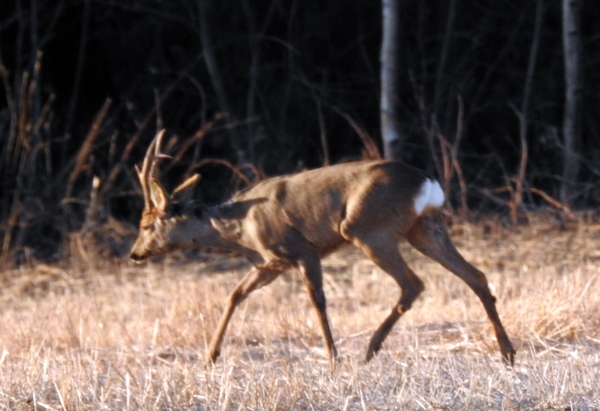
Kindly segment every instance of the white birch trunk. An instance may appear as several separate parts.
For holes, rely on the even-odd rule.
[[[581,81],[581,29],[580,25],[581,15],[581,0],[563,0],[563,38],[565,73],[565,103],[563,129],[564,143],[564,159],[560,198],[562,203],[568,202],[572,199],[574,192],[574,185],[577,179],[579,168],[579,161],[577,151],[581,137],[581,92],[582,88]]]
[[[384,157],[391,159],[398,159],[401,145],[401,134],[399,129],[398,114],[398,88],[397,84],[399,65],[398,35],[399,29],[399,0],[382,0],[382,14],[383,26],[381,54],[380,56],[381,64],[381,89],[380,112],[381,129],[383,144]]]

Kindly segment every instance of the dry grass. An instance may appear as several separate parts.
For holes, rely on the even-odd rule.
[[[221,312],[225,297],[247,267],[236,259],[212,259],[206,263],[182,265],[160,263],[139,268],[126,266],[90,271],[76,265],[64,268],[42,266],[3,273],[0,295],[0,410],[214,410],[245,409],[268,410],[491,409],[600,410],[600,267],[600,225],[581,223],[567,231],[557,231],[543,219],[510,234],[495,223],[454,226],[452,235],[466,257],[486,272],[499,298],[499,311],[518,351],[515,369],[504,366],[481,304],[462,282],[416,253],[405,251],[406,259],[427,284],[424,295],[394,329],[381,353],[369,365],[362,362],[370,336],[400,295],[394,282],[356,252],[344,252],[325,261],[326,285],[331,322],[342,361],[336,372],[329,371],[316,319],[300,281],[292,273],[252,295],[234,316],[224,343],[221,361],[216,366],[205,368],[203,361],[204,350]]]

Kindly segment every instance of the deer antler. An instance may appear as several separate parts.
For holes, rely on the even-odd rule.
[[[162,140],[162,134],[164,134],[164,130],[162,130],[161,134],[158,139],[157,143],[155,146],[155,151],[152,162],[150,166],[149,174],[148,177],[159,181],[158,168],[161,159],[171,159],[172,157],[168,155],[164,154],[160,152],[160,148]]]
[[[157,169],[158,160],[165,158],[171,158],[168,156],[160,153],[160,148],[165,131],[165,129],[161,129],[157,134],[148,148],[142,166],[141,170],[137,166],[135,167],[140,181],[144,198],[144,206],[145,210],[151,209],[153,205],[150,198],[149,181],[151,177],[158,180]]]

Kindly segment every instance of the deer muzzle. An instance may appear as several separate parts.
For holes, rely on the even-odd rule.
[[[140,253],[135,250],[132,250],[130,254],[130,259],[135,262],[137,263],[141,262],[146,259],[147,256]]]

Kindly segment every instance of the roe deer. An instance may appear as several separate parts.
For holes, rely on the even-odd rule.
[[[228,297],[226,308],[209,345],[208,359],[211,363],[217,359],[226,328],[235,309],[251,292],[272,282],[285,270],[295,268],[301,274],[318,317],[329,358],[333,366],[337,353],[327,316],[320,259],[347,244],[354,245],[397,282],[402,292],[399,301],[371,338],[366,355],[367,362],[381,349],[383,342],[399,318],[408,310],[424,288],[423,283],[407,265],[399,251],[398,243],[402,237],[423,254],[436,261],[466,282],[480,299],[493,326],[503,359],[507,364],[514,364],[515,351],[501,322],[495,306],[495,298],[490,291],[485,275],[466,261],[455,248],[443,222],[441,211],[444,195],[437,181],[429,179],[421,172],[400,162],[380,160],[339,164],[291,175],[268,179],[239,192],[228,202],[208,209],[178,203],[168,196],[158,179],[157,162],[166,156],[159,152],[164,129],[154,139],[148,150],[141,170],[136,167],[143,192],[145,205],[141,219],[139,235],[131,251],[131,259],[138,261],[170,250],[209,246],[232,249],[244,255],[253,266]],[[198,181],[197,175],[190,178],[174,190],[174,195]]]

